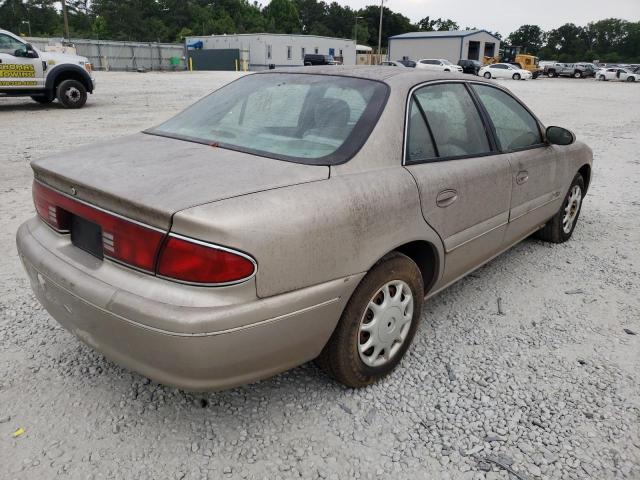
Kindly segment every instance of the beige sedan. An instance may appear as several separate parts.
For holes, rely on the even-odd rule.
[[[159,382],[193,390],[223,389],[264,378],[314,359],[333,377],[351,387],[367,386],[394,370],[409,347],[421,320],[422,302],[531,234],[559,244],[572,236],[591,177],[592,151],[562,127],[545,128],[533,113],[505,88],[480,78],[385,67],[331,67],[271,71],[248,75],[216,91],[163,124],[139,134],[34,161],[33,193],[37,215],[23,224],[17,234],[18,249],[36,296],[50,314],[81,340],[113,360]]]

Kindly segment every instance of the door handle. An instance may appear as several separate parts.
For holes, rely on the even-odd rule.
[[[528,181],[529,177],[528,171],[520,171],[516,176],[516,182],[518,185],[522,185]]]
[[[453,204],[457,200],[458,196],[457,191],[453,189],[446,189],[440,192],[439,192],[436,199],[436,203],[438,207],[445,208]]]

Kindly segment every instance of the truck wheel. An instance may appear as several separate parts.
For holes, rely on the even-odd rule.
[[[556,72],[552,70],[551,69],[548,73],[548,77],[552,78],[556,77]]]
[[[69,79],[60,83],[57,89],[57,97],[60,103],[65,107],[74,109],[81,108],[86,103],[87,97],[87,91],[84,85],[77,80]]]
[[[424,295],[422,275],[417,265],[409,257],[396,252],[392,252],[379,261],[363,279],[350,298],[343,312],[339,322],[329,341],[316,361],[328,374],[343,384],[353,388],[363,387],[379,380],[392,371],[400,361],[413,340],[420,321]]]
[[[517,73],[515,73],[512,78],[514,79],[512,80],[519,80],[521,79],[521,75]]]
[[[582,78],[582,73],[578,71],[576,71],[573,76],[575,77],[573,78]]]
[[[483,78],[490,79],[491,79],[491,73],[489,72],[485,72],[483,76],[485,77]]]
[[[49,104],[53,102],[54,98],[48,95],[35,95],[31,96],[31,99],[40,104]]]
[[[560,209],[545,225],[545,226],[535,234],[540,239],[548,242],[557,243],[562,243],[570,239],[577,223],[581,208],[585,189],[584,180],[579,172],[575,176],[567,193]]]

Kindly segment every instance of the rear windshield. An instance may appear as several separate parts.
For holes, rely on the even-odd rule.
[[[389,87],[382,83],[364,79],[326,75],[272,73],[248,75],[216,91],[161,125],[146,132],[255,154],[283,160],[320,165],[338,164],[347,161],[359,150],[370,134],[386,102]]]

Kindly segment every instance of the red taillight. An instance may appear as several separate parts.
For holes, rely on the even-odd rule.
[[[255,271],[255,263],[247,256],[243,254],[176,235],[170,234],[162,249],[158,263],[157,275],[184,282],[200,284],[227,284],[239,282],[252,276]]]
[[[87,204],[79,200],[65,195],[34,180],[33,187],[33,195],[36,209],[41,219],[62,234],[70,231],[72,214],[101,226],[103,255],[120,262],[166,278],[182,282],[207,285],[220,285],[236,283],[247,279],[253,275],[256,269],[256,263],[245,254],[178,235],[165,232],[136,222]]]
[[[69,231],[70,225],[71,213],[99,225],[102,230],[104,255],[115,260],[154,273],[155,261],[161,244],[166,232],[147,227],[66,196],[35,181],[33,187],[34,202],[39,216],[47,223],[60,232]]]
[[[40,183],[34,182],[32,191],[34,203],[38,214],[43,220],[56,230],[60,232],[69,232],[70,224],[71,217],[69,213],[61,208],[58,199],[61,196],[51,189],[43,187]]]

